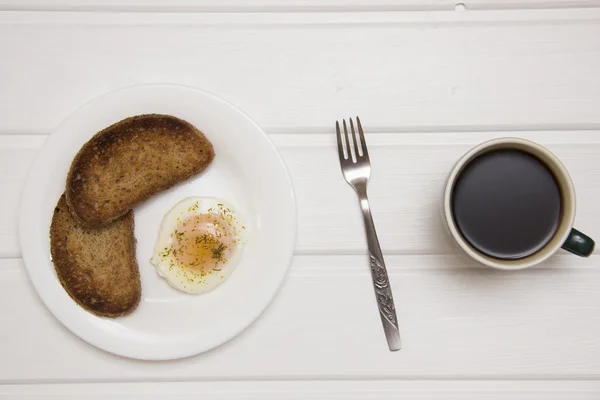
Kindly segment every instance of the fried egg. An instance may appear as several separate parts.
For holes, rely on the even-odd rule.
[[[226,201],[211,197],[189,197],[176,204],[163,218],[151,262],[156,268],[159,275],[175,288],[186,293],[199,294],[207,292],[217,287],[231,275],[241,257],[245,240],[244,236],[246,228],[242,223],[240,214]]]

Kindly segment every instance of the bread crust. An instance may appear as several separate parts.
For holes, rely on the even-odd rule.
[[[134,236],[134,223],[133,210],[105,227],[91,229],[83,226],[77,222],[69,211],[63,193],[55,208],[50,229],[51,253],[52,259],[59,281],[71,298],[86,310],[98,316],[113,318],[129,314],[137,308],[141,297],[141,284],[136,255],[136,240]]]
[[[165,190],[207,168],[215,156],[213,146],[203,133],[187,122],[169,115],[155,114],[145,114],[127,118],[116,123],[95,134],[79,151],[72,162],[67,178],[65,195],[67,204],[75,219],[82,225],[89,227],[102,227],[123,216],[138,204],[155,194]]]

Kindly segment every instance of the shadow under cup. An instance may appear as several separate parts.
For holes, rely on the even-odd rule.
[[[572,180],[562,163],[549,151],[536,143],[516,138],[500,138],[483,143],[468,151],[454,166],[447,179],[444,194],[443,211],[445,222],[454,241],[472,258],[486,265],[501,269],[523,269],[544,261],[561,248],[581,256],[589,256],[594,248],[594,240],[573,228],[575,213],[575,194]]]

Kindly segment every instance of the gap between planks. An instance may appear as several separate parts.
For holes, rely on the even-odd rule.
[[[66,12],[59,10],[19,10],[3,8],[0,0],[0,24],[35,24],[39,26],[52,25],[125,25],[129,26],[198,24],[207,26],[238,27],[261,26],[278,28],[321,25],[342,28],[348,27],[377,28],[387,25],[410,27],[416,24],[420,26],[445,24],[474,25],[493,25],[552,24],[576,21],[580,23],[594,23],[600,16],[600,0],[593,0],[594,4],[587,7],[581,3],[576,7],[546,8],[542,14],[539,9],[509,9],[505,8],[493,9],[475,9],[469,12],[426,10],[422,12],[413,12],[402,10],[361,10],[321,12],[308,8],[303,12],[271,12],[260,10],[251,13],[231,11],[217,13],[204,11],[188,12],[189,10],[166,12],[161,10],[143,9],[123,13],[101,9],[85,9]]]
[[[557,273],[568,270],[596,273],[600,273],[600,255],[593,255],[587,258],[582,258],[561,252],[543,263],[522,271],[500,271],[482,265],[461,254],[445,255],[406,255],[384,254],[387,268],[390,274],[401,273],[419,273],[423,271],[460,271],[471,270],[475,273],[487,276],[509,276],[513,274],[529,275],[543,273],[541,270],[553,270]],[[354,276],[370,276],[367,254],[348,255],[350,254],[306,255],[294,253],[290,264],[289,275],[295,277],[312,277],[349,275]],[[23,258],[0,257],[0,271],[6,272],[20,270],[24,268]]]
[[[49,384],[5,385],[0,388],[0,396],[14,396],[24,400],[31,400],[45,398],[51,396],[63,399],[77,399],[94,393],[94,399],[129,400],[140,399],[147,400],[170,399],[195,399],[200,393],[205,400],[255,400],[321,399],[326,398],[332,400],[363,398],[373,400],[388,399],[393,398],[399,400],[448,400],[452,399],[479,400],[484,396],[487,400],[536,400],[542,398],[546,400],[595,400],[600,394],[600,385],[596,382],[566,381],[562,382],[548,381],[530,382],[524,381],[340,381],[315,380],[311,381],[238,381],[216,382],[169,382],[78,384]]]

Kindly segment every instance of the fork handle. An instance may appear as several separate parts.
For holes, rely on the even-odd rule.
[[[383,256],[379,243],[371,212],[367,195],[365,191],[359,194],[360,205],[362,210],[370,257],[370,268],[374,289],[382,323],[390,351],[396,351],[401,349],[401,342],[393,297]]]

